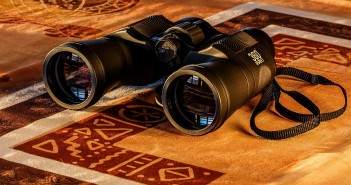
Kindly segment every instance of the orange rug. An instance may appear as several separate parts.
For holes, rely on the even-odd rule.
[[[71,1],[8,0],[1,3],[0,24],[0,35],[3,39],[1,47],[0,92],[0,184],[173,184],[345,184],[349,184],[351,180],[348,174],[351,170],[351,129],[349,120],[351,113],[348,108],[340,118],[324,122],[314,130],[290,139],[275,141],[259,138],[250,130],[249,121],[251,113],[259,98],[255,97],[233,114],[219,130],[201,137],[194,137],[183,135],[173,128],[164,115],[162,109],[155,104],[153,89],[159,82],[140,87],[124,86],[107,94],[96,105],[81,111],[65,110],[54,103],[48,96],[41,81],[41,69],[43,57],[52,47],[66,41],[93,38],[110,32],[146,16],[155,10],[169,8],[155,13],[162,13],[174,20],[191,14],[198,15],[195,11],[189,12],[170,2],[153,1],[148,4],[141,0]],[[212,25],[222,32],[231,33],[246,27],[255,27],[265,30],[272,38],[275,45],[277,67],[288,66],[322,75],[343,86],[350,95],[351,35],[351,20],[316,13],[270,5],[254,3],[245,3],[223,11],[221,6],[211,1],[200,11]],[[343,96],[336,88],[310,85],[299,81],[288,79],[279,79],[284,87],[301,91],[309,97],[325,112],[339,109],[343,104]],[[259,126],[268,129],[275,129],[296,124],[278,116],[272,107],[258,118]],[[289,98],[283,97],[283,103],[296,110],[302,109]],[[230,1],[234,6],[237,1]]]

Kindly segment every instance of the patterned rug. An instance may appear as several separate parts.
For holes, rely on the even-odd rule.
[[[10,7],[12,11],[0,11],[0,35],[4,35],[1,48],[6,55],[0,61],[18,61],[0,68],[0,184],[153,184],[157,185],[198,184],[349,184],[351,167],[351,133],[349,108],[340,118],[324,122],[314,130],[290,139],[279,141],[272,141],[256,137],[249,127],[250,115],[259,98],[255,97],[233,114],[219,130],[201,137],[194,137],[183,135],[173,128],[167,120],[162,109],[155,104],[153,89],[159,82],[140,87],[124,86],[107,94],[95,105],[82,111],[66,110],[55,104],[46,93],[40,76],[43,53],[47,53],[51,48],[65,41],[92,38],[102,35],[135,21],[130,13],[144,2],[137,0],[74,1],[20,0],[8,0],[3,3],[3,8]],[[275,45],[277,66],[289,66],[322,75],[342,85],[350,95],[351,70],[351,20],[276,6],[253,3],[245,3],[205,18],[221,32],[230,33],[246,27],[261,28],[271,36]],[[281,83],[288,89],[298,89],[312,99],[325,112],[336,110],[343,105],[342,95],[337,88],[306,84],[297,80],[281,79]],[[268,129],[275,129],[296,124],[278,116],[272,107],[259,118],[259,126]],[[283,97],[283,102],[292,109],[304,111],[289,98]],[[122,25],[117,26],[108,20],[110,15],[122,15],[116,17],[116,22],[125,20]],[[18,32],[20,27],[25,33],[15,38],[5,37],[10,32]],[[28,43],[28,49],[13,47],[22,40]],[[82,23],[87,20],[94,22],[101,20],[107,22],[90,26]],[[155,3],[147,8],[154,9],[164,5]],[[40,20],[33,18],[38,15],[43,16]],[[180,14],[171,18],[182,18]],[[12,7],[16,7],[16,15]]]

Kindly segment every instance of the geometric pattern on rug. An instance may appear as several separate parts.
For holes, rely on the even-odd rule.
[[[351,40],[351,26],[320,20],[281,13],[267,10],[259,9],[255,9],[246,13],[233,18],[218,25],[215,27],[222,32],[229,33],[245,28],[249,27],[253,27],[262,29],[269,25],[276,25],[288,28],[299,30],[306,31],[329,36]]]
[[[351,65],[351,49],[339,46],[310,40],[291,36],[282,34],[279,34],[272,37],[274,42],[275,48],[276,53],[275,58],[277,65],[277,67],[281,67],[292,61],[296,60],[300,58],[307,58],[319,60],[321,62],[328,62],[333,63],[347,67]]]
[[[20,150],[31,154],[90,169],[128,179],[149,184],[207,184],[221,176],[223,173],[208,169],[203,168],[148,154],[129,150],[117,146],[118,142],[126,138],[146,130],[166,121],[165,115],[160,107],[137,99],[133,99],[117,105],[116,105],[101,112],[65,126],[59,129],[43,135],[14,147],[14,149]]]

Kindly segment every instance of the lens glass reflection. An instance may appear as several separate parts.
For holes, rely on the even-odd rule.
[[[192,75],[185,75],[178,78],[178,81],[176,87],[175,99],[177,103],[178,108],[181,113],[186,119],[190,125],[184,125],[185,127],[189,127],[192,129],[201,129],[205,128],[211,124],[212,124],[215,115],[216,105],[215,101],[214,96],[209,86],[202,80],[198,76]]]
[[[59,63],[63,62],[63,71],[58,71],[58,73],[63,73],[63,78],[61,83],[66,91],[69,91],[65,93],[67,93],[75,99],[81,101],[85,101],[83,100],[87,99],[91,92],[92,86],[92,77],[89,69],[85,62],[77,55],[76,54],[67,52],[68,53],[61,54]]]

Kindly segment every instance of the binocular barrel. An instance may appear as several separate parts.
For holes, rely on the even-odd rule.
[[[192,61],[202,61],[197,64],[187,65],[172,73],[167,79],[163,87],[162,94],[162,102],[165,113],[172,125],[184,133],[191,135],[203,135],[213,131],[220,127],[234,111],[240,108],[243,104],[263,90],[272,80],[275,74],[274,48],[269,36],[260,30],[254,29],[245,29],[215,43],[210,47],[200,51],[190,53],[184,63],[195,63]]]
[[[75,109],[80,109],[91,105],[99,100],[102,96],[124,80],[128,65],[128,57],[129,53],[124,52],[123,48],[126,48],[125,44],[121,41],[117,40],[112,41],[107,38],[101,38],[91,41],[83,41],[75,43],[66,43],[55,48],[48,54],[45,60],[43,74],[44,72],[44,81],[49,94],[58,104],[66,108]]]

